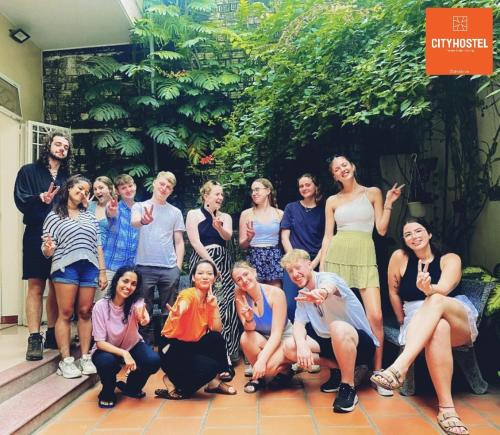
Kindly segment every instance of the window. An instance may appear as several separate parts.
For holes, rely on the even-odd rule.
[[[20,97],[19,86],[0,73],[0,108],[6,110],[18,118],[22,118],[21,106]]]

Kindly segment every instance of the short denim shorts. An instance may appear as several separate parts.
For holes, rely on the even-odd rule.
[[[98,288],[98,281],[99,271],[97,267],[87,260],[80,260],[67,266],[66,266],[64,271],[58,270],[51,274],[51,279],[53,282],[60,283],[73,284],[82,287],[91,287]]]

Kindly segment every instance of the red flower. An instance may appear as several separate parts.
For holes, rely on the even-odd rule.
[[[201,165],[207,165],[213,162],[214,160],[214,159],[213,155],[210,154],[200,159],[200,161],[199,161]]]

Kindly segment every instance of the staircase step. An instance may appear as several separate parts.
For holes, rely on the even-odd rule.
[[[24,361],[1,372],[0,373],[0,403],[14,396],[25,389],[54,373],[57,369],[58,363],[60,359],[58,350],[46,350],[43,355],[43,359],[39,361]]]
[[[0,404],[0,435],[5,435],[14,433],[19,434],[30,434],[71,402],[81,395],[85,391],[96,383],[98,379],[97,375],[84,376],[74,379],[66,379],[54,373],[27,388]]]

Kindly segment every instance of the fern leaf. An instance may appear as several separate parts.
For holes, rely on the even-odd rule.
[[[99,79],[109,78],[113,76],[120,68],[121,64],[112,57],[108,56],[95,56],[88,59],[82,66],[83,70],[89,74]]]
[[[206,42],[206,38],[204,37],[196,37],[191,39],[190,39],[181,44],[181,47],[184,48],[190,48],[195,46],[202,42]]]
[[[180,113],[188,117],[192,116],[194,113],[194,107],[190,104],[183,104],[177,109],[178,113]]]
[[[109,130],[95,137],[94,142],[95,146],[99,149],[113,148],[118,141],[119,141],[122,136],[123,132],[119,130]]]
[[[164,80],[159,82],[157,90],[157,94],[159,98],[166,100],[172,100],[180,96],[180,90],[178,84],[173,80]]]
[[[220,83],[226,85],[238,83],[240,80],[240,76],[236,74],[228,72],[224,72],[224,73],[220,75],[218,79]]]
[[[108,103],[104,103],[96,106],[92,108],[89,112],[89,117],[97,121],[103,121],[107,122],[113,120],[121,119],[125,118],[129,116],[128,112],[120,106],[116,104]]]
[[[85,92],[84,98],[90,102],[102,96],[116,95],[120,92],[122,84],[120,81],[111,79],[113,80],[108,80],[98,83],[90,89]]]
[[[150,66],[146,65],[127,64],[120,67],[119,70],[124,73],[129,77],[135,76],[136,74],[141,73],[146,73],[151,74],[154,70],[154,68]]]
[[[160,107],[160,103],[154,98],[150,96],[139,96],[141,97],[136,97],[132,99],[131,98],[131,103],[137,106],[150,106],[154,108],[158,108]]]
[[[217,78],[205,72],[197,70],[198,71],[192,71],[190,74],[193,80],[193,82],[196,86],[210,91],[219,89],[219,82]]]
[[[190,0],[187,5],[188,9],[193,11],[200,12],[209,13],[215,10],[216,7],[216,3],[212,0]]]
[[[161,124],[150,127],[147,131],[147,134],[157,143],[169,145],[170,144],[177,139],[176,131],[172,128],[166,124]]]
[[[151,54],[163,60],[175,60],[182,59],[183,55],[177,52],[165,50],[160,50],[162,51],[156,51]]]
[[[169,5],[161,4],[159,5],[155,5],[148,8],[147,8],[146,12],[152,14],[156,14],[164,16],[177,17],[179,17],[180,13],[180,11],[178,7],[173,5]]]
[[[115,144],[115,148],[120,151],[121,154],[127,156],[133,156],[141,154],[144,150],[144,147],[140,140],[127,133],[120,137],[122,138]]]
[[[124,169],[126,173],[133,177],[142,177],[150,173],[151,169],[147,165],[143,164],[135,164],[125,167]]]

